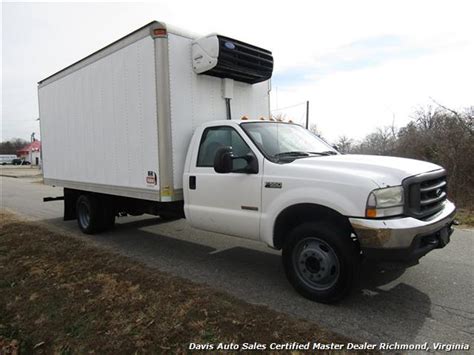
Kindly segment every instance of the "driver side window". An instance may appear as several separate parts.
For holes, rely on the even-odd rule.
[[[235,156],[244,156],[250,153],[251,155],[251,150],[238,133],[231,127],[222,126],[220,127],[210,127],[205,130],[202,136],[199,149],[197,161],[197,167],[214,167],[214,159],[218,149],[224,147],[231,147]],[[241,159],[233,160],[233,170],[236,170],[245,168],[246,164],[245,160]]]

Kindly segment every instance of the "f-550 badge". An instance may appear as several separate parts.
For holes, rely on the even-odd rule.
[[[282,188],[282,183],[280,182],[265,182],[265,188],[269,188],[280,189]]]

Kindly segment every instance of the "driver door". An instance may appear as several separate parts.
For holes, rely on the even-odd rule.
[[[203,131],[198,149],[193,155],[189,175],[185,177],[184,184],[189,184],[188,188],[187,215],[194,227],[210,231],[252,239],[258,239],[261,209],[261,191],[263,158],[259,158],[252,150],[249,144],[235,128],[228,126],[208,127]],[[222,174],[216,173],[214,169],[214,160],[217,150],[222,147],[232,147],[234,156],[244,156],[248,154],[254,155],[258,162],[259,170],[256,174],[235,172],[246,167],[247,162],[243,159],[233,160],[233,172]]]

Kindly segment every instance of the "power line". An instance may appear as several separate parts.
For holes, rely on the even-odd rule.
[[[286,109],[295,107],[306,104],[306,100],[305,102],[303,102],[289,106],[285,107],[272,110],[271,110],[272,112],[284,110]]]

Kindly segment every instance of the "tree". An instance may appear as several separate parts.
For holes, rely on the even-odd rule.
[[[338,138],[336,145],[338,151],[344,154],[350,153],[352,149],[353,141],[354,140],[344,135]]]
[[[353,147],[351,152],[361,154],[384,155],[393,155],[397,144],[397,129],[393,126],[387,126],[383,128],[377,128],[376,131],[368,135],[363,139],[361,143]]]
[[[10,155],[16,154],[17,150],[18,150],[22,148],[29,143],[25,140],[20,138],[14,138],[7,141],[5,141],[0,143],[0,154],[12,154]]]
[[[449,196],[460,206],[471,208],[474,204],[474,144],[474,107],[470,107],[460,112],[448,108],[438,104],[436,108],[432,106],[418,108],[414,113],[411,122],[397,131],[394,126],[381,128],[368,135],[359,144],[353,144],[349,151],[351,153],[389,155],[410,158],[432,162],[446,168],[449,178]]]
[[[309,128],[309,131],[318,136],[318,137],[322,137],[322,133],[321,132],[316,124],[311,124]]]

